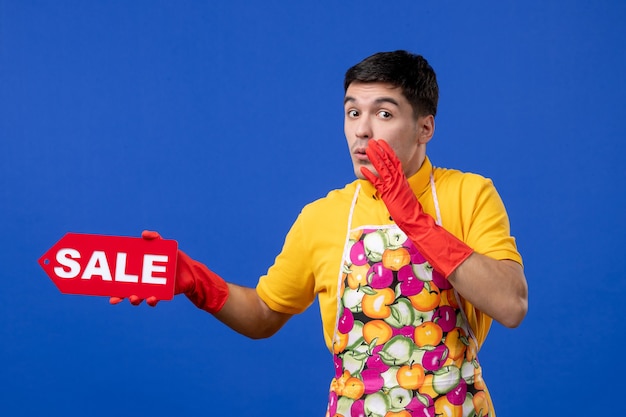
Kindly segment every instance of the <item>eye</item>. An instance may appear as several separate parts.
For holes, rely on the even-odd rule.
[[[359,116],[359,112],[357,110],[351,109],[347,111],[346,114],[349,118],[354,118]]]
[[[392,116],[390,112],[383,110],[382,110],[377,113],[380,118],[385,119],[390,119]]]

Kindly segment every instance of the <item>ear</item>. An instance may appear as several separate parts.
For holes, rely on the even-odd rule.
[[[435,121],[433,115],[428,115],[426,116],[420,116],[417,120],[416,126],[417,130],[418,142],[420,145],[424,145],[430,141],[434,134],[435,126]]]

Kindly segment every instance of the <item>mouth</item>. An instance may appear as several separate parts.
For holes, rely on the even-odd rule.
[[[363,147],[358,147],[360,148],[356,148],[353,152],[353,154],[356,160],[363,163],[369,163],[369,159],[367,155],[365,149],[367,148]]]

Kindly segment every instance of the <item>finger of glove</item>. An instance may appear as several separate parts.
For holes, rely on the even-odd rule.
[[[135,295],[131,295],[129,298],[129,300],[131,304],[136,306],[140,305],[143,301],[143,299]]]
[[[152,307],[156,307],[159,301],[156,297],[152,296],[147,298],[146,301],[147,304]]]
[[[386,141],[381,139],[377,141],[377,145],[384,151],[384,153],[389,160],[396,167],[401,165],[401,164],[395,152]]]
[[[392,172],[390,170],[391,165],[386,161],[385,152],[375,140],[369,142],[366,151],[369,160],[372,164],[378,174],[378,178],[380,179],[379,183],[377,187],[384,185],[389,184],[393,178]]]
[[[400,161],[393,150],[386,141],[382,140],[378,140],[375,144],[375,149],[379,159],[385,166],[386,171],[391,178],[395,181],[402,179],[403,173],[402,166]]]
[[[406,210],[406,206],[412,206],[417,200],[411,190],[404,172],[400,161],[391,147],[383,140],[379,140],[372,142],[372,153],[375,153],[377,158],[375,163],[378,171],[380,164],[380,171],[384,176],[383,180],[384,184],[377,188],[380,192],[388,207],[394,217],[400,216],[402,212]]]
[[[382,171],[386,168],[381,158],[380,148],[377,144],[375,139],[368,142],[367,150],[365,150],[369,160],[378,173],[379,177],[384,176]]]
[[[368,181],[376,186],[376,184],[378,181],[378,177],[367,168],[363,166],[359,168],[361,173]]]
[[[161,239],[161,237],[159,233],[155,231],[145,230],[142,233],[141,237],[146,240],[150,240]]]
[[[402,165],[392,148],[383,140],[378,140],[375,148],[379,155],[382,164],[384,164],[386,176],[384,179],[386,187],[388,193],[391,192],[394,194],[403,193],[404,188],[408,187],[408,182],[403,170]]]
[[[125,298],[115,297],[110,297],[109,302],[111,305],[115,305],[121,303],[124,299]]]

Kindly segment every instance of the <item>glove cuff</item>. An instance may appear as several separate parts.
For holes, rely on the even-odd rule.
[[[218,275],[209,269],[204,264],[192,260],[190,267],[194,280],[194,285],[192,289],[185,291],[185,294],[194,305],[199,308],[212,314],[219,312],[226,302],[229,296],[229,289],[227,283]]]
[[[440,273],[447,279],[462,262],[463,262],[474,252],[473,249],[441,226],[437,225],[432,217],[425,213],[420,213],[417,217],[414,223],[409,225],[405,224],[399,226],[407,235],[415,245],[420,252],[433,268]]]

